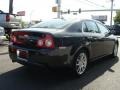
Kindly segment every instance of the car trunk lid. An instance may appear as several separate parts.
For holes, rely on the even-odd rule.
[[[49,34],[41,32],[25,31],[14,31],[13,33],[12,31],[11,38],[11,43],[12,41],[14,45],[25,48],[35,49],[39,48],[37,45],[38,40],[47,37],[45,36]]]

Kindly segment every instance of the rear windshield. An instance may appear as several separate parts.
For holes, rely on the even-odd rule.
[[[65,20],[59,19],[52,19],[54,20],[43,21],[37,24],[32,26],[32,28],[46,28],[57,29],[61,29],[67,27],[69,24],[69,22]]]

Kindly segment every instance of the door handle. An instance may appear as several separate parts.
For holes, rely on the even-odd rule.
[[[99,39],[97,37],[93,37],[94,41],[95,40]]]
[[[97,40],[99,38],[90,36],[89,38],[88,36],[88,39]]]
[[[90,39],[94,39],[93,38],[92,36],[90,36],[86,38]]]
[[[98,40],[98,38],[96,37],[90,36],[85,38],[87,38],[87,40],[94,41]]]

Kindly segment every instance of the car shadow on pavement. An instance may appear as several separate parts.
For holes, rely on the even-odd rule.
[[[33,68],[29,69],[24,66],[7,72],[0,75],[0,90],[79,90],[83,88],[87,85],[101,76],[107,71],[111,72],[111,74],[116,72],[112,69],[110,68],[115,65],[119,60],[119,58],[111,58],[107,57],[105,58],[90,64],[88,69],[86,73],[79,78],[76,78],[71,71],[72,70],[59,69],[55,71],[51,71],[45,68],[37,69],[39,68]]]

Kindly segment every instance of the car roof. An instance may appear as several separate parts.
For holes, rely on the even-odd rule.
[[[90,20],[91,21],[100,22],[100,21],[92,19],[82,18],[79,18],[75,19],[69,19],[71,20],[65,19],[68,21],[77,22],[81,21],[85,21]]]
[[[61,20],[66,21],[72,23],[83,21],[92,20],[90,21],[100,22],[100,21],[92,19],[82,18],[78,18],[70,19],[58,18],[55,18],[51,19],[48,20]],[[42,20],[45,21],[47,20]]]

